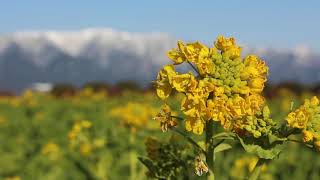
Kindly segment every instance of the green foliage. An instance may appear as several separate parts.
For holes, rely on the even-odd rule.
[[[247,152],[255,155],[262,159],[273,159],[278,156],[283,149],[284,149],[284,145],[282,143],[278,143],[276,142],[271,144],[268,142],[263,143],[265,144],[256,144],[255,141],[251,141],[249,140],[243,139],[240,137],[238,137],[239,140],[245,151]]]
[[[194,142],[184,141],[182,136],[177,134],[172,146],[168,141],[168,134],[162,133],[157,123],[155,128],[138,129],[135,134],[121,124],[121,119],[110,116],[110,110],[116,107],[122,106],[129,102],[145,103],[152,107],[159,109],[160,105],[158,99],[147,94],[130,93],[120,96],[97,99],[90,97],[77,97],[56,98],[49,95],[35,94],[30,98],[15,97],[9,98],[0,98],[0,180],[9,177],[20,176],[22,180],[43,179],[62,180],[75,179],[79,180],[90,179],[130,179],[131,175],[130,168],[131,151],[143,157],[147,157],[148,153],[145,149],[145,139],[151,135],[156,137],[162,145],[161,157],[156,164],[149,158],[139,158],[144,164],[137,162],[135,170],[135,179],[147,179],[146,172],[151,171],[154,175],[162,169],[171,169],[166,177],[162,177],[198,179],[193,166],[194,158],[199,152],[193,151],[195,143],[199,145],[198,141],[202,136],[193,136]],[[218,133],[220,128],[214,127],[213,143],[216,147],[214,151],[215,163],[215,179],[224,180],[244,178],[250,173],[250,166],[257,162],[253,155],[274,160],[261,170],[261,179],[291,179],[295,180],[306,179],[317,180],[320,176],[320,157],[318,153],[298,144],[293,143],[281,145],[282,138],[275,136],[264,137],[266,145],[250,143],[248,139],[243,139],[241,144],[232,142],[237,137],[231,132]],[[83,156],[79,150],[70,148],[68,134],[74,123],[79,120],[89,120],[93,125],[86,133],[92,140],[99,139],[105,139],[105,144],[100,148],[94,149],[90,156]],[[56,143],[59,147],[58,154],[42,154],[43,148],[49,143]],[[271,113],[281,105],[280,98],[270,102]],[[169,100],[174,110],[178,110],[179,106],[178,100]],[[273,114],[275,120],[283,118],[281,113]],[[132,144],[128,143],[130,136],[134,136],[136,141]],[[285,157],[280,151],[283,147],[287,148]],[[177,156],[188,163],[182,163],[176,160]],[[244,153],[242,145],[246,148],[249,153]],[[184,134],[184,129],[178,129]]]

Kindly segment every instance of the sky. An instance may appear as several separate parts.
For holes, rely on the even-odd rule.
[[[178,39],[187,40],[199,40],[206,43],[213,42],[217,35],[222,34],[228,36],[233,36],[241,42],[252,47],[270,47],[287,49],[301,47],[307,47],[320,54],[320,1],[316,0],[303,1],[293,0],[273,0],[263,1],[241,0],[223,0],[219,1],[213,0],[161,0],[157,1],[153,0],[119,0],[115,1],[81,0],[50,0],[11,0],[9,1],[0,1],[0,35],[18,31],[35,30],[75,30],[89,28],[112,28],[120,31],[137,32],[164,32],[169,34]]]

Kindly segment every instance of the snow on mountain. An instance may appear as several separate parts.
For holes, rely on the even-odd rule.
[[[166,51],[171,48],[175,47],[176,39],[164,33],[134,33],[117,31],[112,29],[104,28],[96,28],[77,31],[26,31],[0,35],[0,89],[11,90],[18,92],[36,82],[50,82],[57,83],[62,82],[80,85],[88,81],[102,81],[113,83],[123,80],[134,80],[144,85],[148,83],[155,78],[157,71],[165,64],[170,62],[165,55]],[[320,82],[320,56],[311,52],[310,49],[304,46],[299,46],[295,49],[287,50],[282,50],[267,48],[254,49],[244,48],[247,52],[255,52],[262,56],[267,62],[270,67],[270,81],[276,83],[291,80],[307,83]]]

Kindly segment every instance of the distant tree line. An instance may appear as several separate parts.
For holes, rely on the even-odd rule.
[[[79,91],[86,88],[91,88],[93,92],[100,92],[104,91],[111,96],[121,95],[124,91],[145,92],[154,92],[154,86],[151,82],[148,86],[143,87],[134,81],[122,81],[115,84],[110,84],[103,82],[89,82],[80,87],[77,87],[72,84],[60,83],[62,84],[55,84],[50,92],[53,95],[57,97],[66,96],[73,96]],[[288,90],[292,94],[299,96],[306,92],[314,94],[320,96],[320,82],[316,84],[309,85],[305,85],[294,82],[286,82],[275,85],[267,84],[264,92],[267,98],[273,98],[278,96],[280,91],[284,89]],[[14,94],[10,92],[0,90],[0,96],[14,96]]]

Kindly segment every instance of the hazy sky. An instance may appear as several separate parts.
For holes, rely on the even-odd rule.
[[[25,30],[74,30],[92,27],[109,27],[120,31],[139,32],[166,32],[177,38],[187,40],[200,40],[206,42],[211,42],[218,34],[233,35],[243,43],[250,46],[263,47],[270,47],[293,48],[299,46],[307,46],[320,53],[320,0],[297,1],[289,0],[272,0],[264,1],[242,0],[222,0],[224,1],[204,0],[161,0],[157,1],[153,0],[110,1],[82,0],[36,0],[3,0],[0,4],[0,33],[7,33]]]

